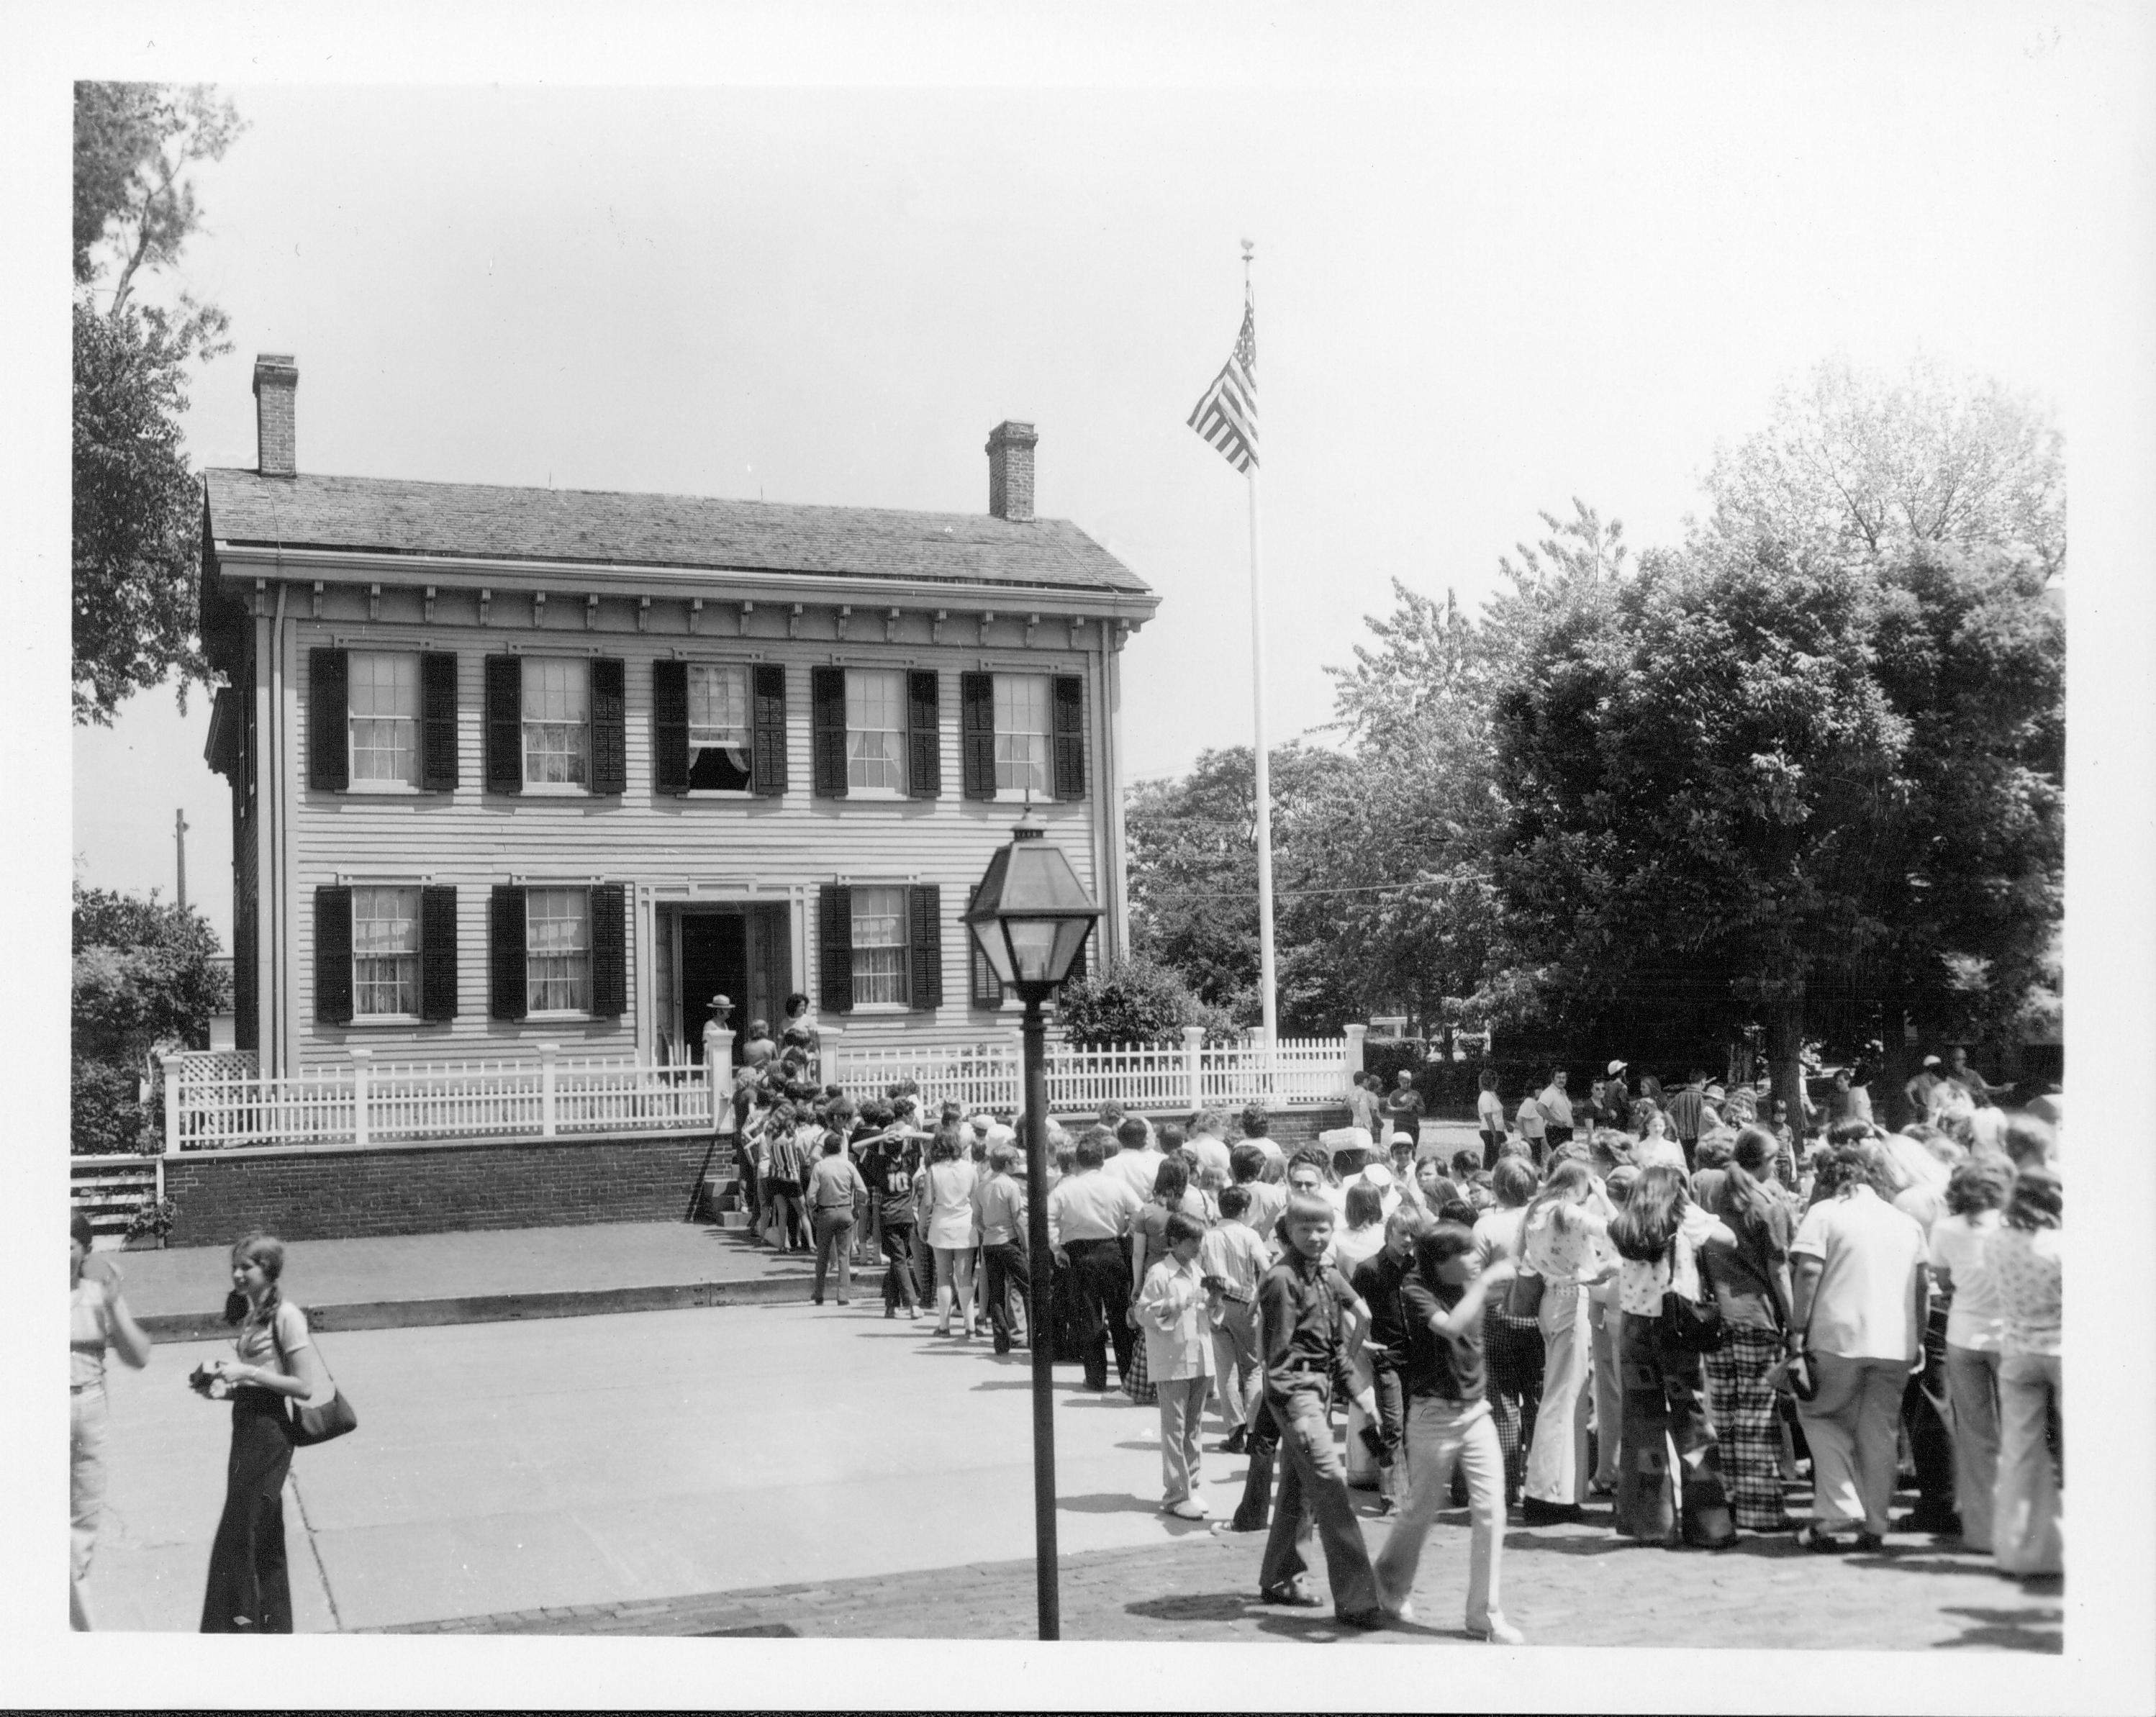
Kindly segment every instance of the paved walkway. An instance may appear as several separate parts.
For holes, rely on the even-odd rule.
[[[287,1289],[324,1330],[348,1330],[808,1299],[814,1262],[806,1253],[778,1254],[740,1231],[678,1221],[507,1229],[292,1243],[287,1256]],[[116,1254],[131,1308],[157,1340],[199,1340],[217,1334],[228,1284],[228,1249],[216,1246]]]

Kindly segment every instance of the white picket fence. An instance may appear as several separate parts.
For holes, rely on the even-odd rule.
[[[1050,1109],[1059,1112],[1086,1111],[1112,1101],[1132,1110],[1166,1110],[1260,1104],[1270,1108],[1337,1101],[1346,1094],[1351,1064],[1360,1070],[1356,1039],[1284,1039],[1273,1045],[1255,1042],[1206,1048],[1194,1029],[1182,1042],[1080,1049],[1064,1043],[1049,1044],[1045,1067]],[[1020,1046],[1009,1041],[947,1044],[826,1047],[834,1082],[856,1094],[880,1093],[906,1079],[917,1084],[927,1107],[952,1099],[968,1108],[1017,1109],[1022,1104],[1023,1072]]]
[[[562,1057],[552,1045],[536,1045],[537,1055],[511,1059],[377,1064],[367,1049],[352,1051],[352,1064],[262,1079],[230,1056],[179,1054],[166,1061],[166,1150],[169,1153],[246,1146],[374,1146],[459,1139],[573,1137],[709,1132],[721,1113],[701,1066]],[[1088,1112],[1111,1101],[1137,1111],[1260,1104],[1274,1109],[1339,1100],[1360,1058],[1359,1028],[1346,1038],[1205,1046],[1194,1029],[1182,1042],[1085,1049],[1050,1043],[1046,1066],[1051,1110],[1062,1113]],[[824,1040],[823,1077],[860,1097],[911,1079],[929,1108],[953,1099],[967,1109],[1017,1110],[1023,1100],[1022,1050],[1014,1039],[933,1045],[860,1046],[838,1042],[835,1032]]]
[[[253,1146],[379,1145],[431,1140],[573,1136],[710,1131],[717,1115],[711,1084],[694,1065],[651,1065],[619,1058],[563,1058],[542,1047],[539,1056],[521,1059],[376,1065],[366,1052],[357,1052],[351,1066],[326,1068],[287,1077],[261,1079],[184,1055],[167,1061],[167,1152]]]

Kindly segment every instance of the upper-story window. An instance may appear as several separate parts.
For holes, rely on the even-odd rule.
[[[352,651],[348,653],[350,782],[418,786],[419,779],[419,724],[421,706],[419,658],[416,653]]]
[[[420,1012],[420,889],[416,887],[362,887],[351,889],[353,1012],[358,1018],[416,1017]]]
[[[309,789],[337,792],[447,792],[459,785],[458,659],[448,652],[353,649],[331,647],[309,649],[306,737]]]
[[[965,797],[973,800],[1082,799],[1086,793],[1085,696],[1083,679],[1078,675],[982,671],[961,675],[961,734]]]
[[[848,787],[902,794],[906,791],[906,687],[903,670],[847,669],[845,683]]]
[[[752,786],[751,686],[747,664],[690,664],[686,669],[690,764],[688,784],[693,791],[748,792]]]
[[[522,724],[525,784],[587,786],[589,777],[590,747],[590,704],[588,662],[578,659],[527,658],[522,663]]]
[[[998,797],[1027,795],[1046,798],[1050,794],[1050,677],[1044,674],[998,674],[994,677],[996,783]]]
[[[526,902],[526,1006],[527,1013],[590,1011],[592,1004],[591,971],[592,941],[588,892],[583,888],[531,888],[527,890]]]

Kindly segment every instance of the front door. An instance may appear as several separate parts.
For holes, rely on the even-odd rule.
[[[685,911],[680,920],[680,992],[682,1007],[683,1041],[691,1060],[701,1063],[703,1028],[712,1016],[710,1003],[714,995],[723,994],[733,1000],[734,1061],[737,1065],[749,1004],[749,973],[746,919],[737,911]]]

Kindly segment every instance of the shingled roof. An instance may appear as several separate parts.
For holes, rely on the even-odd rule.
[[[402,554],[782,572],[1150,594],[1150,587],[1070,521],[1043,519],[1015,523],[989,515],[758,502],[639,493],[583,491],[317,475],[265,477],[245,469],[213,469],[206,473],[212,536],[219,543]]]

